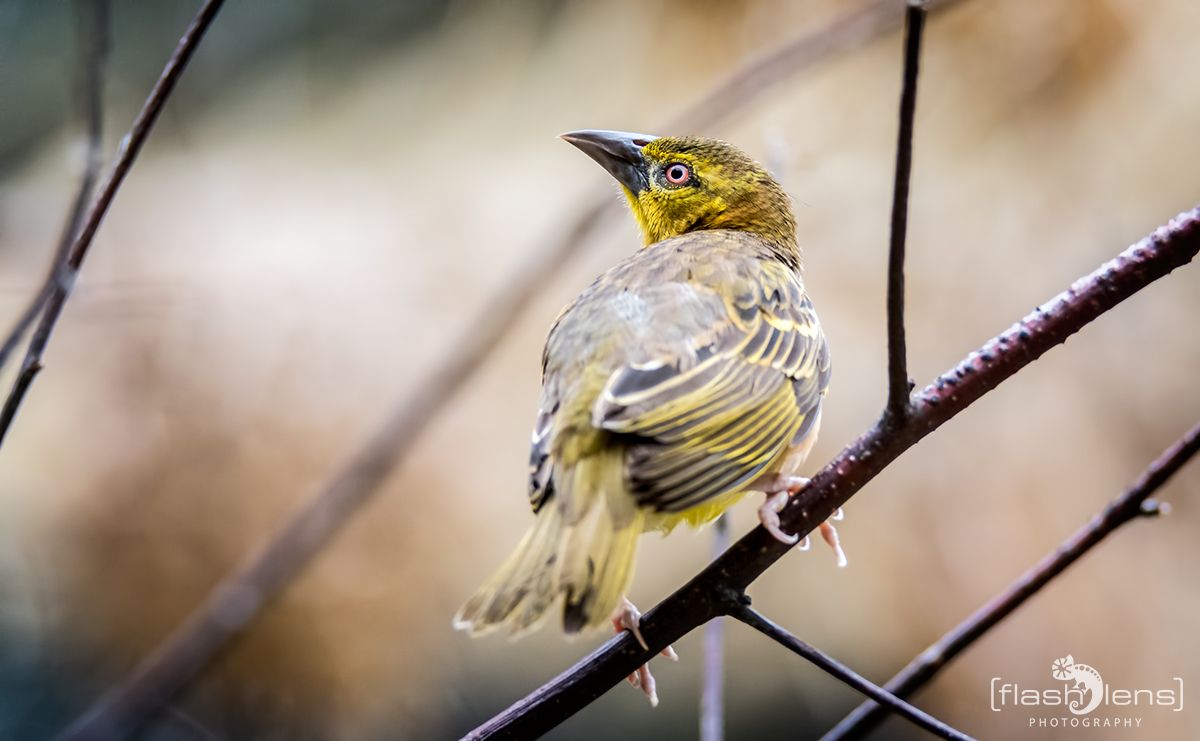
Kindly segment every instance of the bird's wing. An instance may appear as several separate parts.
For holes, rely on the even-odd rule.
[[[692,285],[697,293],[725,306],[718,324],[678,349],[645,362],[627,364],[612,374],[593,409],[593,425],[625,437],[629,445],[627,462],[630,487],[639,504],[661,511],[682,511],[747,484],[767,470],[791,444],[803,439],[815,424],[830,375],[829,352],[813,307],[792,271],[778,262],[760,263],[752,279],[727,277],[723,283]]]

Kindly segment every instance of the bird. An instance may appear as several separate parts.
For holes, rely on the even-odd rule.
[[[512,554],[455,615],[453,627],[477,636],[507,625],[515,637],[537,628],[560,602],[563,631],[573,634],[611,622],[615,631],[629,630],[644,648],[638,609],[627,599],[639,535],[649,531],[671,532],[680,523],[702,528],[753,490],[767,495],[758,513],[764,528],[789,546],[800,539],[781,530],[779,514],[792,494],[808,483],[797,473],[816,440],[831,374],[830,349],[801,276],[801,254],[791,199],[767,169],[733,145],[720,140],[690,136],[659,136],[607,130],[579,130],[560,135],[607,170],[620,188],[641,230],[644,246],[600,276],[560,312],[548,334],[542,357],[542,387],[531,439],[529,501],[535,520]],[[646,665],[628,678],[657,704],[655,682]],[[846,560],[836,529],[826,521],[819,530],[843,566]]]

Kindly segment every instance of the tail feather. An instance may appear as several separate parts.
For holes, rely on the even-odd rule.
[[[585,555],[584,567],[565,583],[566,598],[564,603],[563,620],[564,630],[568,633],[575,633],[604,623],[615,610],[631,582],[638,535],[642,532],[642,516],[637,516],[633,522],[621,529],[612,528],[610,520],[598,526],[601,533],[589,542],[581,543],[575,547]]]
[[[523,602],[537,603],[543,600],[548,585],[553,579],[546,579],[546,574],[552,573],[562,529],[562,515],[553,507],[544,507],[515,550],[496,572],[460,609],[453,620],[454,627],[477,635],[489,632],[505,624]],[[541,613],[522,615],[522,627],[527,629],[535,626]]]
[[[618,605],[632,578],[637,539],[645,527],[645,514],[638,509],[623,484],[619,456],[604,454],[586,458],[567,470],[555,470],[555,496],[538,511],[535,522],[515,551],[485,585],[461,608],[454,621],[455,627],[478,635],[508,624],[515,636],[537,627],[560,596],[564,594],[563,625],[568,634],[605,623]]]

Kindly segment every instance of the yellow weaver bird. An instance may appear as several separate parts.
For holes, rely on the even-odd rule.
[[[781,531],[778,515],[792,492],[807,482],[795,475],[815,441],[830,375],[829,349],[801,277],[801,258],[790,199],[767,170],[733,146],[719,140],[586,130],[561,135],[604,167],[620,185],[641,228],[646,246],[602,275],[562,311],[549,333],[543,355],[543,388],[532,436],[530,500],[536,519],[512,555],[455,616],[454,626],[476,635],[507,624],[516,635],[536,627],[562,597],[562,625],[569,634],[611,621],[617,630],[628,629],[645,645],[638,628],[640,615],[624,596],[632,580],[637,539],[643,532],[711,522],[751,490],[768,495],[759,512],[764,527],[786,544],[798,539]],[[656,701],[652,677],[645,667],[630,679]],[[845,558],[831,523],[820,529],[844,566]]]

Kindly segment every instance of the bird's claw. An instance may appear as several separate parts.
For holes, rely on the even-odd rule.
[[[767,495],[766,501],[760,507],[758,511],[759,517],[763,526],[774,538],[787,545],[793,545],[798,542],[799,536],[795,534],[787,534],[781,529],[779,514],[786,505],[790,497],[789,490],[785,488]]]
[[[623,598],[622,603],[611,618],[615,633],[629,631],[645,651],[650,649],[640,630],[641,613],[627,598]],[[633,673],[628,676],[627,680],[633,687],[640,688],[647,696],[652,707],[656,707],[658,703],[655,680],[647,663],[642,665]],[[669,645],[659,653],[664,657],[673,661],[679,661],[678,653]]]
[[[796,545],[799,550],[808,551],[812,542],[806,534],[802,540],[798,535],[785,533],[781,528],[779,514],[787,505],[790,495],[801,490],[809,483],[809,479],[796,476],[785,476],[779,475],[769,486],[766,500],[760,507],[758,511],[762,525],[772,536],[786,545]],[[822,537],[835,553],[837,567],[846,567],[847,559],[836,529],[832,522],[844,520],[844,511],[840,506],[819,528]]]
[[[646,650],[650,650],[640,630],[641,612],[627,598],[623,598],[622,603],[617,609],[612,618],[614,632],[619,633],[626,630],[630,632],[638,642]]]

